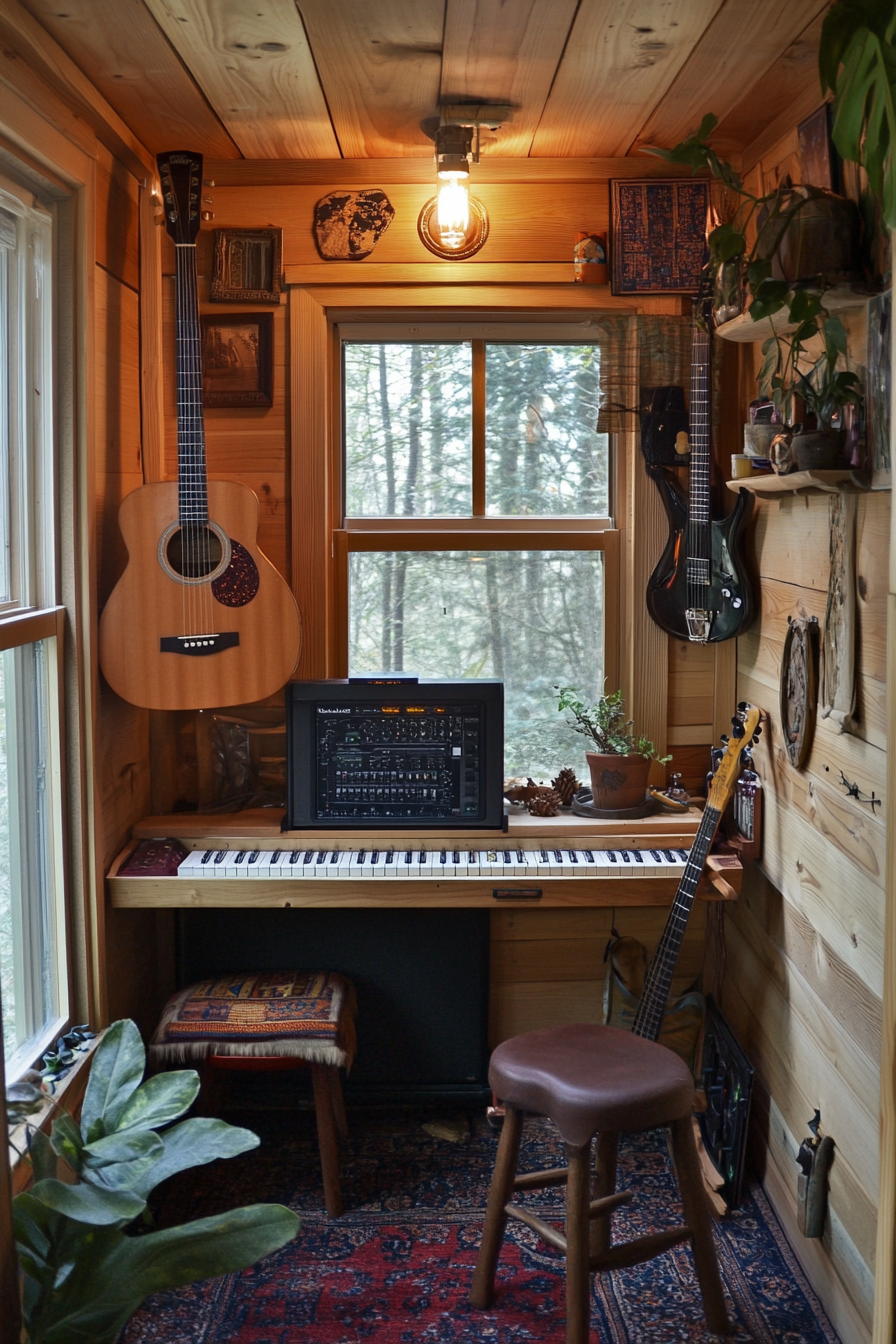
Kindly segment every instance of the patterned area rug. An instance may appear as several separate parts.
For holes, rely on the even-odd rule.
[[[313,1115],[307,1112],[227,1115],[259,1133],[263,1145],[252,1154],[179,1176],[163,1192],[156,1216],[160,1225],[176,1224],[241,1204],[265,1200],[285,1202],[301,1214],[302,1228],[295,1242],[250,1270],[150,1298],[122,1333],[120,1344],[450,1344],[563,1344],[565,1324],[563,1259],[522,1224],[510,1223],[500,1263],[496,1304],[490,1312],[473,1311],[467,1300],[497,1143],[497,1134],[478,1116],[458,1143],[430,1136],[422,1125],[435,1118],[430,1112],[349,1111],[350,1139],[342,1172],[347,1212],[332,1224],[324,1217]],[[715,1227],[717,1246],[736,1344],[839,1344],[759,1187],[753,1187],[734,1216]],[[705,1330],[690,1249],[682,1245],[642,1266],[593,1278],[592,1338],[602,1344],[701,1344],[719,1339]],[[679,1221],[677,1189],[663,1133],[656,1132],[624,1140],[620,1153],[619,1187],[634,1190],[634,1200],[615,1215],[616,1237],[645,1234]],[[562,1150],[550,1122],[532,1119],[525,1127],[521,1170],[562,1164]],[[551,1220],[562,1222],[562,1190],[528,1194],[526,1201]]]

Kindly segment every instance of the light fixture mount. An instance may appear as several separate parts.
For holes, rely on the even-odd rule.
[[[426,248],[443,259],[463,260],[477,253],[488,237],[489,221],[484,204],[469,195],[468,186],[471,162],[479,163],[480,133],[481,128],[496,129],[510,116],[512,108],[504,104],[441,104],[439,118],[430,118],[420,124],[424,132],[433,138],[439,187],[438,195],[426,203],[418,218],[418,233]]]

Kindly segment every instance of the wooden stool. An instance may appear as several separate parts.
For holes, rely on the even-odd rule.
[[[270,1071],[305,1066],[311,1071],[326,1210],[331,1219],[343,1213],[336,1135],[347,1136],[339,1069],[350,1067],[355,1053],[355,996],[352,984],[334,972],[285,972],[220,975],[187,987],[169,999],[149,1046],[150,1064],[164,1068],[196,1062],[208,1083],[217,1072],[240,1070]]]
[[[578,1025],[534,1031],[505,1041],[492,1054],[488,1082],[505,1106],[505,1115],[470,1299],[472,1306],[486,1310],[493,1304],[497,1264],[508,1215],[524,1223],[566,1256],[567,1344],[588,1344],[591,1272],[639,1264],[690,1238],[708,1329],[725,1334],[729,1327],[713,1240],[711,1217],[704,1192],[692,1130],[693,1078],[682,1060],[665,1047],[611,1026]],[[613,1210],[631,1197],[630,1191],[615,1192],[618,1133],[643,1131],[663,1125],[671,1127],[672,1148],[686,1222],[682,1226],[613,1245],[611,1222]],[[568,1167],[516,1176],[524,1112],[548,1116],[555,1123],[565,1143]],[[509,1202],[514,1191],[536,1189],[566,1184],[566,1237],[533,1213]],[[597,1133],[592,1189],[591,1145]]]

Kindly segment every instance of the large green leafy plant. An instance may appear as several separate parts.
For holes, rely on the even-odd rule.
[[[297,1216],[284,1206],[257,1204],[164,1230],[146,1231],[134,1221],[146,1214],[148,1195],[161,1181],[182,1170],[247,1151],[259,1145],[256,1134],[216,1119],[192,1118],[175,1123],[192,1105],[200,1086],[194,1069],[163,1073],[143,1081],[145,1050],[135,1023],[125,1020],[112,1024],[95,1052],[79,1124],[67,1113],[55,1121],[50,1137],[36,1130],[29,1146],[35,1184],[13,1200],[15,1239],[24,1280],[23,1315],[29,1344],[109,1344],[148,1294],[247,1267],[292,1239],[300,1226]],[[60,1163],[68,1168],[69,1181],[60,1179]]]
[[[635,754],[664,763],[671,760],[671,756],[658,757],[651,739],[633,734],[633,721],[626,720],[622,691],[618,690],[608,695],[601,695],[590,705],[583,697],[581,691],[572,687],[559,688],[558,712],[569,711],[573,717],[569,722],[575,731],[589,738],[592,745],[590,749],[602,754],[630,755]]]

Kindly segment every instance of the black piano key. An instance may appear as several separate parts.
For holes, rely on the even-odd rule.
[[[234,862],[237,864],[241,863],[246,857],[246,851],[240,851],[236,854]]]
[[[248,864],[254,864],[258,862],[259,854],[258,850],[250,852],[248,859]]]
[[[289,858],[289,863],[294,865],[300,862],[302,857],[302,851],[291,851]],[[308,851],[305,856],[305,861],[308,862],[313,855],[313,851]]]
[[[681,861],[686,863],[689,857],[689,852],[682,849],[676,851]]]
[[[643,865],[644,861],[641,854],[640,850],[634,850],[636,851],[631,851],[634,862],[638,863]]]
[[[506,850],[502,852],[503,862],[509,866],[512,862],[512,856],[511,852]]]
[[[579,862],[578,853],[575,851],[569,850],[571,851],[567,851],[568,857],[571,863],[576,864]]]
[[[446,863],[447,859],[446,855],[447,851],[440,851],[440,863],[444,865]]]
[[[211,859],[213,855],[213,851],[209,850],[204,852],[203,856],[200,862],[203,865],[207,864]]]
[[[670,849],[664,849],[662,852],[663,856],[671,863],[676,863],[676,856],[674,852]]]
[[[338,865],[340,858],[339,852],[336,851],[331,852],[330,861],[331,865]]]
[[[651,849],[649,852],[656,862],[661,863],[662,861],[662,855],[660,851]]]
[[[271,859],[271,864],[276,864],[279,860],[282,852],[279,849],[272,852]]]
[[[452,861],[454,865],[460,865],[461,861],[459,851],[454,851]]]
[[[630,864],[632,861],[632,857],[630,851],[620,851],[623,863]]]
[[[607,853],[610,863],[613,864],[617,863],[617,852],[613,850],[608,850]]]
[[[562,851],[556,849],[553,853],[557,863],[562,864],[563,858]]]
[[[590,850],[582,850],[586,863],[593,865],[595,862],[594,853]]]
[[[406,851],[404,855],[404,860],[409,867],[412,863],[412,851]]]
[[[218,851],[215,853],[214,860],[215,864],[220,864],[225,857],[227,851]]]
[[[372,851],[370,857],[370,864],[373,866],[377,865],[379,858],[379,851]]]
[[[425,866],[427,861],[427,851],[418,851],[418,862],[420,866]]]
[[[543,864],[549,864],[549,856],[546,850],[539,851],[540,859]]]
[[[316,861],[317,865],[322,865],[326,863],[327,856],[326,851],[319,851],[317,855],[317,859]]]
[[[385,857],[385,864],[389,865],[394,863],[394,851],[387,851]]]
[[[519,864],[525,864],[525,859],[524,853],[520,848],[516,852],[517,860]]]

